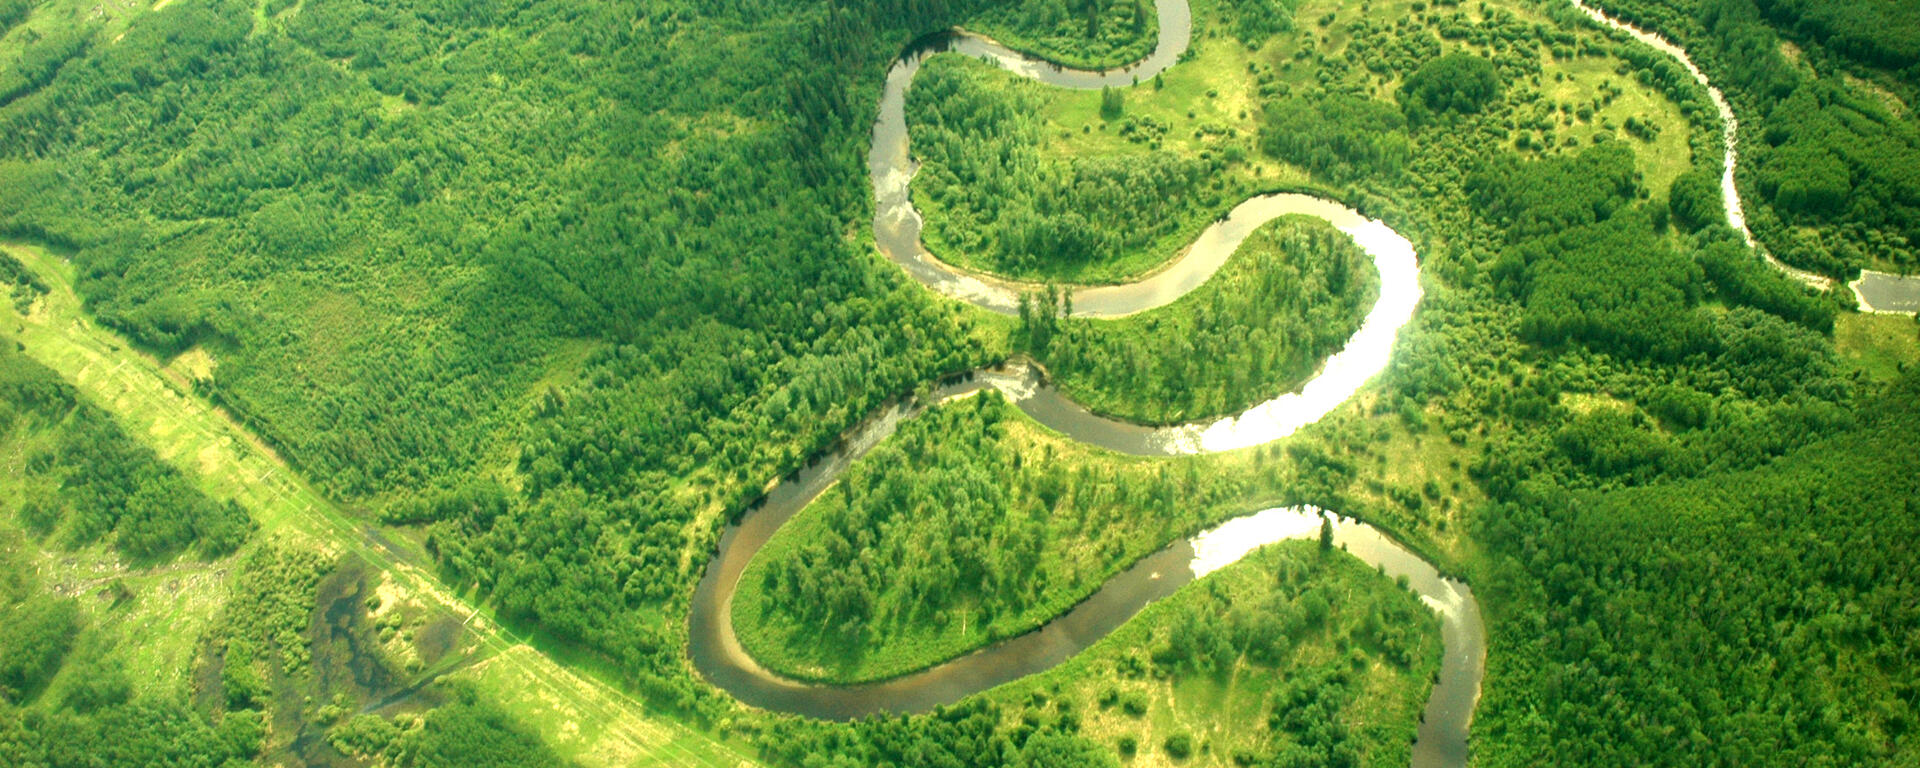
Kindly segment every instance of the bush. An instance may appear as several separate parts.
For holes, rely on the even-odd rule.
[[[1184,732],[1180,732],[1167,737],[1163,744],[1164,751],[1174,760],[1185,760],[1193,754],[1193,739],[1191,735]]]
[[[1429,113],[1477,113],[1499,96],[1504,87],[1491,61],[1468,53],[1451,53],[1429,61],[1409,76],[1401,88],[1400,99],[1410,118],[1417,118]]]

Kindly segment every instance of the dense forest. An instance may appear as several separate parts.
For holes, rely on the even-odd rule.
[[[249,5],[190,0],[139,18],[116,43],[88,48],[0,109],[0,235],[39,241],[71,252],[89,308],[103,321],[162,356],[195,347],[217,362],[205,389],[332,495],[393,519],[434,520],[434,544],[452,578],[496,597],[512,621],[539,625],[613,661],[666,700],[683,701],[693,687],[678,663],[676,632],[618,629],[677,611],[719,520],[883,398],[996,356],[967,319],[874,264],[851,230],[867,217],[859,146],[871,116],[863,103],[890,54],[917,32],[963,20],[971,10],[936,3],[837,10],[821,4],[796,8],[592,7],[564,0],[446,11],[436,3],[323,1],[257,23]],[[598,541],[605,568],[579,569],[580,543]],[[513,493],[487,495],[504,474]]]
[[[963,26],[985,34],[1017,50],[1042,54],[1047,60],[1078,68],[1101,69],[1136,61],[1151,51],[1159,31],[1154,2],[1150,0],[1041,0],[1000,7],[965,21]]]
[[[928,223],[922,235],[933,254],[954,264],[1020,279],[1082,283],[1124,282],[1172,257],[1204,224],[1225,213],[1246,196],[1217,182],[1233,159],[1168,152],[1084,155],[1061,158],[1045,151],[1045,127],[1037,115],[1046,86],[1014,79],[996,66],[959,57],[939,57],[926,63],[908,93],[907,115],[915,156],[922,164],[913,184],[914,201]],[[1150,148],[1165,125],[1131,123],[1130,137]],[[1123,114],[1125,97],[1149,98],[1152,89],[1137,86],[1131,94],[1109,91]]]
[[[1167,307],[1120,320],[1069,319],[1058,316],[1071,308],[1051,293],[1036,295],[1016,332],[1016,346],[1042,362],[1061,389],[1093,411],[1145,423],[1167,424],[1227,414],[1295,388],[1313,375],[1327,356],[1341,348],[1358,328],[1377,298],[1379,277],[1370,260],[1347,235],[1316,219],[1289,217],[1267,223],[1248,236],[1224,268],[1199,289]]]

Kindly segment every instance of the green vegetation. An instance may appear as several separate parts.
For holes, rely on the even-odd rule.
[[[1400,88],[1401,103],[1415,123],[1425,121],[1427,115],[1442,115],[1446,113],[1477,113],[1484,109],[1501,94],[1502,84],[1493,63],[1487,59],[1467,53],[1451,53],[1428,61],[1406,77]]]
[[[1433,661],[1428,615],[1390,583],[1308,542],[1264,553],[1166,600],[1069,665],[927,715],[830,725],[746,710],[691,677],[684,662],[685,602],[726,519],[880,401],[1027,345],[1084,392],[1120,392],[1129,348],[1168,365],[1186,332],[1253,356],[1233,335],[1293,317],[1255,310],[1286,291],[1246,294],[1245,319],[1197,305],[1093,335],[983,318],[936,301],[869,252],[863,142],[886,59],[916,35],[961,21],[1060,59],[1128,58],[1153,32],[1139,3],[601,4],[548,0],[451,10],[424,2],[176,0],[162,7],[0,3],[0,235],[7,238],[0,336],[57,375],[8,378],[0,505],[34,530],[0,531],[0,761],[8,764],[294,762],[340,750],[384,764],[738,763],[731,740],[775,763],[970,764],[1400,762]],[[1774,273],[1717,224],[1718,124],[1701,88],[1664,56],[1581,25],[1567,4],[1202,2],[1191,60],[1134,89],[1067,94],[954,59],[930,62],[910,104],[931,247],[961,263],[1053,280],[1115,279],[1149,270],[1252,190],[1320,188],[1408,234],[1422,254],[1424,301],[1379,383],[1282,445],[1189,461],[1128,462],[1060,443],[988,398],[935,408],[784,531],[746,586],[792,599],[760,603],[763,658],[805,633],[852,632],[854,658],[792,657],[792,668],[859,678],[930,663],[1049,617],[1120,566],[1201,525],[1266,504],[1306,500],[1365,517],[1476,586],[1494,639],[1473,748],[1483,764],[1912,764],[1913,557],[1916,328],[1908,318],[1860,317]],[[1916,136],[1902,7],[1772,0],[1607,0],[1688,46],[1736,102],[1755,231],[1781,257],[1831,273],[1914,264]],[[1201,413],[1284,385],[1288,357],[1269,363],[1270,381],[1204,380],[1178,414]],[[354,714],[382,692],[444,674],[401,713]],[[447,618],[471,628],[443,655],[422,640]],[[473,605],[426,576],[428,559]]]
[[[1749,225],[1770,250],[1789,263],[1837,277],[1847,277],[1863,267],[1908,271],[1920,268],[1920,182],[1911,169],[1920,166],[1920,127],[1902,116],[1908,107],[1896,97],[1884,98],[1879,84],[1891,84],[1913,99],[1913,8],[1899,3],[1782,0],[1613,0],[1604,6],[1679,41],[1728,95],[1741,122],[1742,187],[1749,210]],[[1820,55],[1803,59],[1784,52],[1781,30]],[[1872,80],[1855,79],[1856,70]]]
[[[407,768],[472,766],[476,768],[556,768],[567,764],[542,747],[534,735],[526,732],[495,707],[482,701],[469,686],[454,686],[454,700],[423,715],[402,715],[391,720],[373,714],[360,715],[332,730],[328,738],[342,753],[378,759],[381,764]]]
[[[1224,214],[1246,196],[1234,185],[1222,185],[1217,180],[1237,159],[1159,152],[1049,157],[1045,140],[1049,126],[1039,116],[1051,87],[1020,79],[990,64],[958,57],[938,57],[925,63],[908,95],[907,115],[915,156],[923,163],[913,185],[914,201],[927,222],[922,236],[933,254],[961,266],[1023,279],[1080,283],[1125,282],[1167,260],[1210,220]],[[1159,144],[1170,125],[1145,114],[1127,117],[1120,130],[1131,139],[1151,148]],[[1135,101],[1153,93],[1137,88]],[[1117,111],[1096,103],[1095,113]]]
[[[767,667],[796,678],[847,682],[891,677],[937,663],[995,640],[1023,633],[1068,609],[1125,566],[1198,527],[1205,516],[1219,517],[1232,489],[1202,482],[1192,466],[1120,457],[1051,436],[992,391],[936,408],[911,422],[862,460],[768,543],[743,573],[732,616],[744,647]]]
[[[874,261],[862,236],[869,194],[858,157],[872,115],[865,103],[891,55],[916,34],[972,17],[985,4],[881,3],[850,10],[821,3],[719,7],[693,2],[622,7],[568,0],[542,0],[448,11],[435,2],[318,0],[263,18],[237,0],[177,0],[125,27],[72,25],[90,45],[0,108],[0,236],[50,247],[73,260],[76,285],[93,317],[164,359],[190,354],[211,361],[207,380],[189,386],[235,415],[270,448],[349,510],[436,508],[432,546],[451,583],[474,588],[516,626],[546,630],[619,671],[624,686],[677,709],[724,706],[684,674],[677,617],[721,521],[874,405],[927,379],[1005,354],[983,328]],[[511,492],[504,504],[417,505],[416,501],[491,481]],[[586,556],[583,542],[601,541],[607,567],[555,573]]]
[[[105,412],[85,402],[52,372],[11,348],[0,347],[0,444],[12,446],[17,475],[7,483],[13,493],[7,505],[26,529],[73,549],[108,538],[123,555],[145,563],[166,558],[193,546],[204,556],[219,556],[235,550],[254,528],[245,511],[231,501],[221,505],[206,498],[173,468],[158,461],[150,450],[128,438]]]
[[[41,248],[3,246],[44,287],[24,318],[0,307],[6,341],[57,372],[88,400],[109,408],[128,434],[142,436],[170,466],[184,471],[209,498],[240,502],[267,532],[301,541],[309,551],[340,546],[388,570],[366,615],[376,627],[329,639],[310,667],[337,676],[278,685],[272,677],[279,660],[270,654],[251,665],[271,692],[265,703],[279,729],[287,735],[314,728],[309,748],[332,750],[319,736],[344,664],[338,652],[379,643],[383,666],[431,675],[439,669],[413,666],[427,659],[429,638],[440,636],[447,652],[470,648],[491,657],[454,675],[482,690],[486,701],[508,703],[517,721],[537,729],[544,743],[565,756],[608,766],[653,758],[710,766],[735,765],[739,754],[668,719],[646,715],[629,699],[510,638],[485,614],[475,614],[411,566],[397,560],[392,539],[373,540],[334,509],[229,418],[185,391],[204,373],[189,354],[164,367],[87,319],[73,293],[71,267]],[[87,665],[55,675],[41,702],[64,702],[69,686],[81,696],[136,700],[143,708],[116,716],[159,722],[181,708],[166,703],[199,691],[208,707],[224,699],[220,677],[194,678],[196,671],[218,671],[218,665],[202,663],[204,640],[217,630],[211,619],[232,599],[235,555],[209,563],[178,561],[149,569],[130,570],[113,549],[99,543],[83,550],[41,554],[39,567],[62,593],[84,592],[82,630],[69,654],[103,663],[103,672]],[[254,579],[275,604],[313,603],[313,597]],[[0,461],[18,467],[30,442],[10,445]],[[94,726],[77,721],[44,731],[55,736]],[[307,645],[274,633],[269,649]],[[244,714],[221,722],[259,721],[261,713]],[[233,611],[248,616],[267,613],[258,605]],[[21,741],[22,749],[41,750],[38,741]],[[140,687],[119,686],[121,672]],[[141,764],[161,759],[127,758]]]
[[[1910,677],[1902,659],[1915,653],[1915,561],[1900,544],[1920,533],[1913,495],[1917,381],[1909,375],[1889,400],[1866,409],[1859,426],[1788,454],[1762,469],[1709,474],[1687,482],[1606,493],[1573,493],[1537,486],[1489,509],[1482,523],[1491,556],[1486,593],[1514,610],[1513,620],[1494,623],[1493,647],[1507,650],[1486,699],[1479,753],[1490,765],[1519,765],[1551,752],[1568,763],[1677,765],[1698,763],[1897,764],[1912,759]],[[1631,723],[1591,703],[1603,700],[1638,701],[1639,723]],[[1672,732],[1681,740],[1649,739],[1646,730]]]
[[[993,38],[1014,49],[1037,54],[1057,63],[1079,68],[1103,69],[1124,65],[1145,57],[1153,48],[1159,29],[1153,0],[1037,0],[991,10],[965,23],[966,27]]]
[[[1046,365],[1055,382],[1076,401],[1097,412],[1146,423],[1175,423],[1231,413],[1295,388],[1313,375],[1327,356],[1341,348],[1358,328],[1378,295],[1379,276],[1364,252],[1346,235],[1317,219],[1284,216],[1259,228],[1247,238],[1224,268],[1203,286],[1167,307],[1119,320],[1060,319],[1056,310],[1066,310],[1048,293],[1023,317],[1016,343]]]
[[[1048,672],[1000,687],[936,714],[866,720],[843,732],[824,724],[782,719],[768,735],[769,757],[786,764],[803,764],[808,755],[843,754],[858,764],[950,760],[963,765],[1108,766],[1146,752],[1188,751],[1187,765],[1398,765],[1408,761],[1408,746],[1440,655],[1436,622],[1428,610],[1397,584],[1342,554],[1300,542],[1272,546],[1153,605],[1084,653]]]

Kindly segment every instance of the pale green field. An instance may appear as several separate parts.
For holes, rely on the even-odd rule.
[[[1920,322],[1907,315],[1843,313],[1837,316],[1833,335],[1836,349],[1848,367],[1865,373],[1873,379],[1884,381],[1894,379],[1899,375],[1901,366],[1920,364]]]
[[[0,307],[0,340],[23,344],[27,354],[52,369],[116,418],[122,428],[188,475],[211,499],[233,499],[250,511],[265,535],[287,536],[332,556],[349,552],[386,571],[397,597],[465,617],[482,653],[498,657],[478,669],[489,692],[514,698],[505,709],[537,732],[558,753],[587,765],[684,764],[730,766],[751,762],[734,748],[670,719],[646,713],[639,703],[599,680],[559,665],[501,627],[490,614],[466,603],[419,566],[426,558],[404,541],[391,550],[369,537],[363,524],[344,515],[227,414],[191,394],[187,380],[193,359],[166,366],[86,317],[72,288],[72,266],[59,256],[37,247],[0,244],[52,288],[23,318],[9,304]],[[225,590],[223,578],[189,579],[192,568],[145,577],[179,582],[186,596],[115,620],[127,622],[129,637],[150,638],[177,620],[202,627]],[[190,664],[194,634],[174,629],[177,638],[157,644],[139,663],[151,676],[184,675]],[[224,563],[206,567],[224,578]]]

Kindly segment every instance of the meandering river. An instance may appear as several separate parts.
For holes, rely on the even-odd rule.
[[[1268,543],[1317,535],[1323,516],[1333,523],[1335,540],[1345,551],[1407,584],[1442,619],[1444,658],[1414,744],[1414,766],[1464,765],[1468,731],[1484,668],[1485,640],[1477,605],[1467,585],[1441,576],[1433,566],[1369,525],[1309,507],[1260,510],[1168,546],[1125,569],[1072,609],[1029,632],[921,671],[877,683],[841,686],[792,681],[764,668],[743,649],[731,623],[732,601],[745,567],[774,534],[864,454],[929,405],[898,403],[882,408],[844,436],[839,446],[776,485],[763,502],[727,530],[695,594],[689,621],[693,664],[708,680],[750,705],[828,719],[848,719],[878,712],[919,712],[1051,668],[1091,646],[1152,602]],[[1204,230],[1170,265],[1133,284],[1070,288],[1074,315],[1110,319],[1165,306],[1207,282],[1257,227],[1283,215],[1319,217],[1355,240],[1380,274],[1380,294],[1356,333],[1304,386],[1225,419],[1164,427],[1146,427],[1096,416],[1045,383],[1039,371],[1020,363],[980,370],[944,383],[929,400],[934,403],[994,388],[1028,414],[1068,438],[1133,455],[1174,455],[1227,450],[1272,442],[1321,419],[1385,369],[1394,342],[1420,302],[1419,265],[1413,245],[1396,231],[1337,202],[1296,193],[1252,197]],[[1014,314],[1021,294],[1041,288],[963,270],[936,259],[920,242],[921,219],[908,194],[915,171],[905,118],[906,92],[925,58],[948,51],[987,59],[1012,72],[1063,88],[1127,87],[1173,66],[1190,44],[1191,21],[1186,0],[1160,0],[1158,44],[1149,56],[1127,67],[1102,71],[1073,70],[1028,57],[980,36],[958,31],[923,39],[900,57],[888,72],[868,163],[876,199],[875,236],[882,252],[916,280],[938,292],[994,312]]]
[[[1113,577],[1079,605],[1032,631],[900,678],[842,687],[791,680],[764,668],[743,649],[731,623],[732,600],[746,566],[776,532],[836,480],[852,463],[932,404],[994,388],[1031,417],[1071,439],[1134,455],[1171,455],[1230,450],[1279,440],[1327,415],[1384,369],[1399,331],[1410,319],[1421,298],[1417,254],[1405,236],[1336,202],[1295,193],[1252,197],[1209,227],[1167,267],[1133,284],[1070,288],[1074,315],[1111,319],[1164,306],[1193,291],[1220,269],[1251,231],[1281,215],[1320,217],[1354,239],[1370,257],[1381,278],[1380,296],[1353,337],[1306,385],[1228,418],[1166,427],[1147,427],[1098,417],[1047,384],[1040,372],[1020,362],[976,371],[945,381],[926,401],[885,405],[843,436],[839,444],[772,488],[764,500],[727,530],[695,593],[690,614],[690,655],[699,674],[748,705],[827,719],[849,719],[880,712],[924,711],[1056,666],[1103,638],[1150,603],[1275,541],[1316,537],[1322,520],[1330,520],[1339,548],[1394,577],[1401,577],[1442,622],[1443,659],[1413,744],[1413,766],[1461,766],[1467,763],[1469,730],[1484,671],[1486,644],[1479,608],[1468,585],[1442,576],[1431,564],[1369,525],[1312,507],[1266,509],[1236,518],[1149,555]],[[868,162],[877,205],[873,229],[880,250],[909,275],[932,290],[996,313],[1015,314],[1021,294],[1042,287],[964,270],[936,259],[919,240],[922,221],[908,194],[915,171],[905,117],[906,92],[924,60],[947,51],[981,58],[1040,82],[1071,89],[1131,86],[1173,66],[1190,45],[1191,21],[1187,0],[1160,0],[1158,44],[1146,58],[1123,68],[1098,71],[1068,69],[1018,52],[980,36],[958,30],[922,39],[896,60],[887,75]],[[1577,0],[1571,1],[1592,18],[1676,57],[1707,89],[1724,123],[1725,150],[1722,193],[1729,224],[1753,244],[1733,176],[1737,158],[1737,122],[1728,102],[1680,48]],[[1854,286],[1864,308],[1920,306],[1920,281],[1871,272]],[[1776,266],[1807,282],[1826,286],[1826,279],[1791,268],[1768,257]]]

